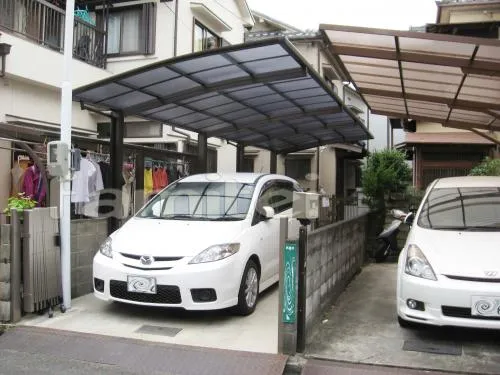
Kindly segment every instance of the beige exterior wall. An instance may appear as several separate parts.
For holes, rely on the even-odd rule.
[[[477,4],[453,4],[445,5],[440,7],[441,11],[438,23],[456,23],[479,22],[485,22],[500,21],[500,4],[499,0],[494,2],[485,2]]]
[[[3,210],[10,194],[11,178],[10,172],[11,166],[11,151],[0,148],[0,203],[0,210]],[[10,142],[0,141],[0,147],[5,147],[10,148],[11,146]]]
[[[416,125],[416,130],[417,132],[426,133],[443,133],[448,132],[452,133],[461,132],[467,132],[468,130],[459,129],[450,127],[445,127],[438,123],[437,123],[418,121]]]

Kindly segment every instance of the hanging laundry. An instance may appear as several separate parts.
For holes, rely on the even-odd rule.
[[[71,202],[76,203],[85,203],[89,202],[90,198],[89,185],[89,180],[97,171],[94,165],[87,159],[83,158],[80,163],[80,170],[75,172],[72,181]],[[77,205],[77,214],[83,214],[83,208],[81,205]]]
[[[29,197],[36,201],[38,207],[45,205],[46,189],[44,185],[40,170],[36,165],[32,165],[26,169],[23,179],[22,191]]]
[[[92,164],[96,171],[88,178],[89,201],[84,203],[82,209],[82,215],[89,217],[94,217],[94,218],[99,216],[99,203],[100,191],[104,189],[103,179],[101,169],[99,165],[96,161],[91,159],[92,158],[87,157],[86,161],[87,160]]]
[[[146,168],[144,172],[144,196],[146,200],[147,200],[154,190],[153,185],[153,172],[151,168]]]
[[[11,196],[15,196],[19,193],[23,192],[23,186],[25,169],[20,166],[19,162],[16,162],[15,166],[11,169],[11,190],[10,194]]]
[[[123,213],[122,217],[125,218],[134,213],[131,212],[132,192],[132,185],[135,179],[135,172],[132,164],[125,164],[122,170],[122,176],[124,180],[124,183],[122,187],[122,213]]]

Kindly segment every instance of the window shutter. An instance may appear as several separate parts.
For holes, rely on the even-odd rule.
[[[144,47],[144,54],[155,54],[156,24],[156,3],[147,3],[143,5],[143,23]]]

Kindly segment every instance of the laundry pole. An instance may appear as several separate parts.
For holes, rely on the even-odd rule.
[[[61,127],[60,140],[68,145],[71,150],[72,94],[72,62],[74,14],[75,0],[66,0],[65,22],[64,43],[63,68],[63,78],[61,88]],[[60,216],[61,260],[61,275],[63,304],[65,309],[71,308],[71,232],[71,203],[70,199],[71,191],[70,176],[60,177]],[[68,161],[72,158],[68,158]]]

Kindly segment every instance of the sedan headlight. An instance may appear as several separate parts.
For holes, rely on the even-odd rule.
[[[233,243],[227,244],[215,245],[206,249],[194,257],[189,263],[192,264],[196,264],[217,261],[228,257],[234,254],[239,251],[240,245],[239,243]]]
[[[112,242],[111,238],[108,237],[101,245],[99,248],[99,252],[104,255],[110,258],[114,257],[113,256],[112,251]]]
[[[430,280],[437,280],[436,276],[430,264],[418,246],[414,245],[409,245],[407,253],[405,268],[405,273],[413,276],[422,278]]]

